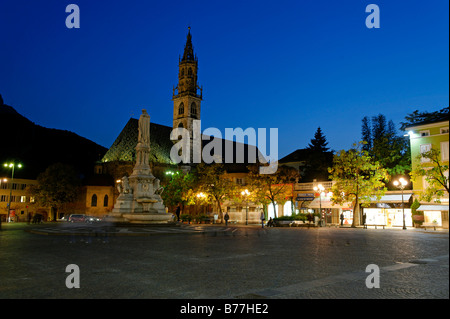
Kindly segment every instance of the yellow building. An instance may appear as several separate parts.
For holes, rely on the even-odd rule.
[[[432,163],[428,162],[426,158],[420,158],[420,154],[435,149],[440,151],[440,161],[445,165],[449,165],[449,125],[448,118],[444,115],[441,120],[428,121],[415,124],[405,128],[410,137],[412,167],[413,171],[420,163],[432,167]],[[440,197],[440,204],[435,197],[431,202],[420,201],[421,206],[416,210],[424,212],[424,226],[434,226],[446,228],[448,229],[449,225],[448,215],[449,205],[449,196],[447,192],[442,199]],[[424,178],[417,178],[413,183],[414,198],[419,198],[420,194],[427,188],[427,182]],[[448,180],[449,173],[448,169],[444,174]]]
[[[34,198],[28,194],[28,188],[32,185],[36,185],[38,181],[29,179],[17,179],[11,180],[11,178],[3,177],[0,180],[0,217],[3,222],[7,221],[9,203],[11,203],[10,217],[10,221],[23,222],[31,220],[36,214],[40,214],[45,221],[48,218],[50,210],[47,208],[37,206],[34,202]]]

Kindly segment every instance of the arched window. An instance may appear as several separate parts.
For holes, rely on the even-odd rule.
[[[108,203],[109,199],[108,195],[105,195],[104,197],[104,201],[103,205],[104,207],[108,207]]]
[[[191,114],[196,116],[197,114],[197,107],[195,103],[193,102],[191,105]]]
[[[91,205],[92,207],[96,207],[97,205],[97,195],[95,194],[93,194],[91,200]]]
[[[184,68],[182,68],[181,71],[181,76],[184,76]]]
[[[188,76],[191,76],[192,74],[192,68],[189,68],[188,71]]]
[[[178,128],[183,128],[183,123],[180,122],[178,126]]]
[[[178,114],[180,115],[184,114],[184,106],[183,101],[179,106]]]

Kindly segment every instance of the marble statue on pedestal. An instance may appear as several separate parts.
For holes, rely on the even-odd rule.
[[[172,218],[171,214],[166,213],[161,195],[163,189],[161,188],[159,179],[153,176],[149,165],[150,143],[150,117],[144,109],[139,119],[139,127],[138,142],[136,148],[136,162],[132,173],[129,177],[125,176],[121,179],[121,183],[118,186],[119,194],[111,214],[107,218],[112,221],[135,223],[168,223]]]

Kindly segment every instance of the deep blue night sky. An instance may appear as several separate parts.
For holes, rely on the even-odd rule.
[[[223,132],[226,127],[279,128],[279,158],[297,149],[306,147],[320,125],[333,150],[347,149],[360,138],[361,118],[382,113],[397,124],[415,110],[434,111],[448,105],[449,97],[449,3],[445,0],[415,1],[372,0],[246,1],[135,1],[51,0],[39,1],[0,0],[0,93],[6,103],[37,124],[47,127],[69,130],[107,147],[111,145],[131,116],[138,118],[142,108],[147,108],[152,122],[172,126],[172,89],[177,83],[179,55],[183,52],[188,26],[191,26],[194,48],[199,60],[199,84],[203,86],[202,128],[217,127]],[[80,29],[69,29],[65,27],[66,6],[71,3],[78,4],[81,14]],[[381,29],[366,29],[366,5],[374,3],[380,7]]]

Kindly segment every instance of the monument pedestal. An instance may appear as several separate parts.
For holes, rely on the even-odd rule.
[[[150,118],[144,109],[139,121],[139,140],[136,149],[136,163],[132,174],[128,177],[124,176],[119,185],[119,195],[112,211],[107,218],[108,221],[124,223],[145,224],[160,224],[172,222],[172,215],[165,212],[165,207],[160,194],[162,190],[159,179],[155,178],[151,172],[149,164],[150,144],[149,146],[150,136],[150,132],[149,128],[150,122]]]

